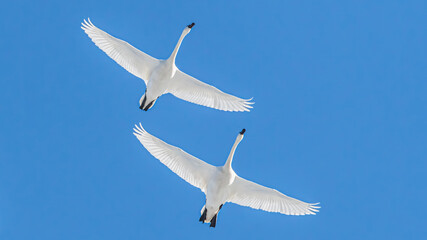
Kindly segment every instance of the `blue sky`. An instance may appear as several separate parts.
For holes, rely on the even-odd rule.
[[[6,1],[0,10],[1,89],[0,96],[0,239],[225,239],[419,239],[425,236],[426,163],[427,97],[426,1],[214,1],[76,1]],[[223,165],[238,131],[245,127],[248,133],[235,154],[234,169],[239,175],[308,202],[322,202],[319,215],[298,217],[263,212],[227,203],[220,213],[216,230],[199,223],[200,210],[204,203],[204,194],[173,174],[146,151],[132,134],[133,125],[139,122],[154,135],[214,165]],[[80,22],[88,17],[100,28],[157,58],[168,58],[185,26],[193,21],[197,24],[184,41],[177,58],[177,66],[185,72],[230,93],[246,98],[253,97],[256,103],[251,113],[229,113],[202,107],[182,101],[170,95],[163,96],[148,113],[138,110],[138,101],[145,88],[144,83],[121,68],[94,45],[80,28]]]

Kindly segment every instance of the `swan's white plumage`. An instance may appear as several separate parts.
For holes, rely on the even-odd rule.
[[[207,200],[205,207],[202,208],[202,214],[205,208],[218,210],[219,206],[227,202],[231,202],[240,205],[271,212],[276,212],[288,215],[315,215],[320,207],[316,204],[306,203],[285,195],[274,189],[268,188],[242,178],[238,176],[231,168],[231,161],[238,143],[243,139],[243,133],[239,134],[230,153],[229,158],[224,166],[219,167],[213,166],[185,152],[179,148],[170,145],[151,135],[144,130],[141,125],[134,128],[134,134],[148,151],[179,176],[191,184],[201,189],[206,195]],[[225,199],[225,201],[218,202],[214,199]],[[224,185],[230,179],[235,179],[231,182]],[[214,205],[207,205],[214,201]],[[216,189],[213,193],[210,189]],[[216,213],[214,211],[211,216]]]
[[[223,92],[216,88],[212,86],[200,81],[195,78],[188,75],[177,69],[176,73],[172,79],[170,86],[168,88],[168,92],[179,98],[197,104],[221,110],[226,111],[250,111],[251,106],[252,102],[249,101],[252,99],[242,99]]]
[[[141,125],[139,126],[135,125],[134,134],[145,148],[155,157],[158,159],[171,170],[183,179],[192,185],[200,189],[205,193],[208,181],[216,169],[217,168],[187,153],[181,149],[168,144],[146,132]]]
[[[238,111],[236,112],[248,111],[252,108],[250,99],[242,99],[223,92],[216,88],[200,81],[180,71],[175,65],[176,54],[183,39],[190,31],[189,27],[185,28],[170,58],[166,60],[159,60],[137,49],[128,43],[112,36],[97,27],[88,19],[83,22],[81,27],[96,45],[110,57],[129,72],[145,81],[150,98],[144,103],[147,105],[165,93],[170,93],[179,98],[197,104],[225,111]],[[144,95],[140,101],[140,106],[144,97]],[[148,106],[142,106],[143,109]]]
[[[296,199],[287,196],[274,189],[268,188],[242,178],[238,176],[236,176],[235,180],[231,186],[231,191],[233,194],[229,199],[230,202],[240,205],[271,212],[276,212],[288,215],[304,215],[311,214],[315,215],[319,207],[314,204],[306,203]]]
[[[112,36],[93,25],[89,18],[87,22],[85,19],[81,27],[85,32],[97,46],[116,62],[128,71],[134,75],[144,80],[147,85],[152,70],[158,65],[160,61],[137,49],[128,43],[122,40],[116,38]]]

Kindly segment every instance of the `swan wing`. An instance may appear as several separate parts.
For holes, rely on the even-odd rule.
[[[217,168],[189,154],[177,147],[168,144],[150,134],[144,130],[141,124],[139,126],[135,124],[134,134],[145,148],[156,158],[162,163],[168,167],[168,168],[190,184],[198,188],[203,192],[206,192],[207,183]]]
[[[116,38],[112,36],[98,28],[88,19],[83,22],[81,27],[96,45],[110,57],[129,72],[138,77],[144,80],[145,83],[147,84],[152,71],[159,63],[160,61],[137,49],[128,43],[122,40]]]
[[[228,201],[240,205],[271,212],[276,212],[288,215],[307,215],[311,214],[315,215],[318,211],[317,209],[321,206],[315,206],[319,203],[314,204],[306,203],[296,199],[287,196],[274,189],[268,188],[242,178],[237,175],[231,186],[231,195]]]
[[[229,94],[225,93],[214,87],[200,81],[195,78],[188,75],[177,69],[176,73],[172,79],[169,87],[168,88],[168,92],[181,99],[197,104],[221,110],[226,111],[250,111],[251,105],[254,102],[249,102],[253,99],[242,99]]]

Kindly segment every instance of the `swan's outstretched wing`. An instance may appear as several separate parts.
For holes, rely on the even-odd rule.
[[[144,80],[145,83],[147,84],[150,75],[152,71],[157,65],[160,61],[137,49],[128,43],[122,40],[116,38],[103,31],[95,26],[91,22],[89,18],[87,22],[85,19],[81,27],[85,32],[99,48],[120,65],[128,71],[134,75]]]
[[[135,125],[134,134],[145,148],[155,157],[159,160],[171,170],[186,181],[192,185],[199,188],[204,192],[206,192],[206,187],[209,179],[216,170],[216,167],[209,164],[187,153],[181,149],[166,143],[145,131],[140,124],[139,126]]]
[[[319,203],[314,204],[306,203],[287,196],[274,189],[268,188],[242,178],[236,175],[235,181],[231,184],[232,194],[227,202],[232,202],[243,206],[247,206],[255,209],[259,209],[270,212],[277,212],[289,215],[304,215],[311,214],[315,215],[318,210],[316,209],[321,207],[316,205]]]
[[[212,86],[202,82],[188,75],[177,69],[176,73],[172,79],[169,87],[168,88],[168,92],[181,99],[197,104],[221,110],[226,111],[250,111],[251,105],[254,102],[249,102],[253,99],[242,99],[223,92],[216,88]]]

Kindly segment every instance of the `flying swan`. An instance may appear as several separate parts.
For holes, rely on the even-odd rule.
[[[210,227],[215,227],[218,213],[222,206],[227,202],[231,202],[240,205],[271,212],[276,212],[288,215],[315,215],[320,206],[315,206],[319,203],[312,204],[301,201],[287,196],[274,189],[268,188],[242,178],[234,172],[231,165],[235,151],[237,146],[243,138],[245,132],[245,128],[238,134],[227,160],[224,166],[213,166],[189,154],[177,147],[168,144],[150,134],[144,130],[141,124],[135,125],[134,134],[145,148],[156,158],[183,179],[192,185],[200,189],[206,196],[206,202],[201,211],[201,216],[199,221],[206,223],[210,223]]]
[[[112,36],[93,25],[90,19],[85,19],[81,27],[97,46],[116,62],[128,71],[145,82],[146,86],[146,91],[140,99],[139,104],[140,108],[146,111],[152,107],[157,99],[163,94],[170,93],[177,97],[190,102],[201,105],[225,111],[250,111],[252,99],[242,99],[223,92],[212,86],[202,82],[178,69],[175,64],[176,55],[184,38],[195,24],[193,23],[185,27],[174,50],[167,60],[156,59],[137,49],[128,43]]]

